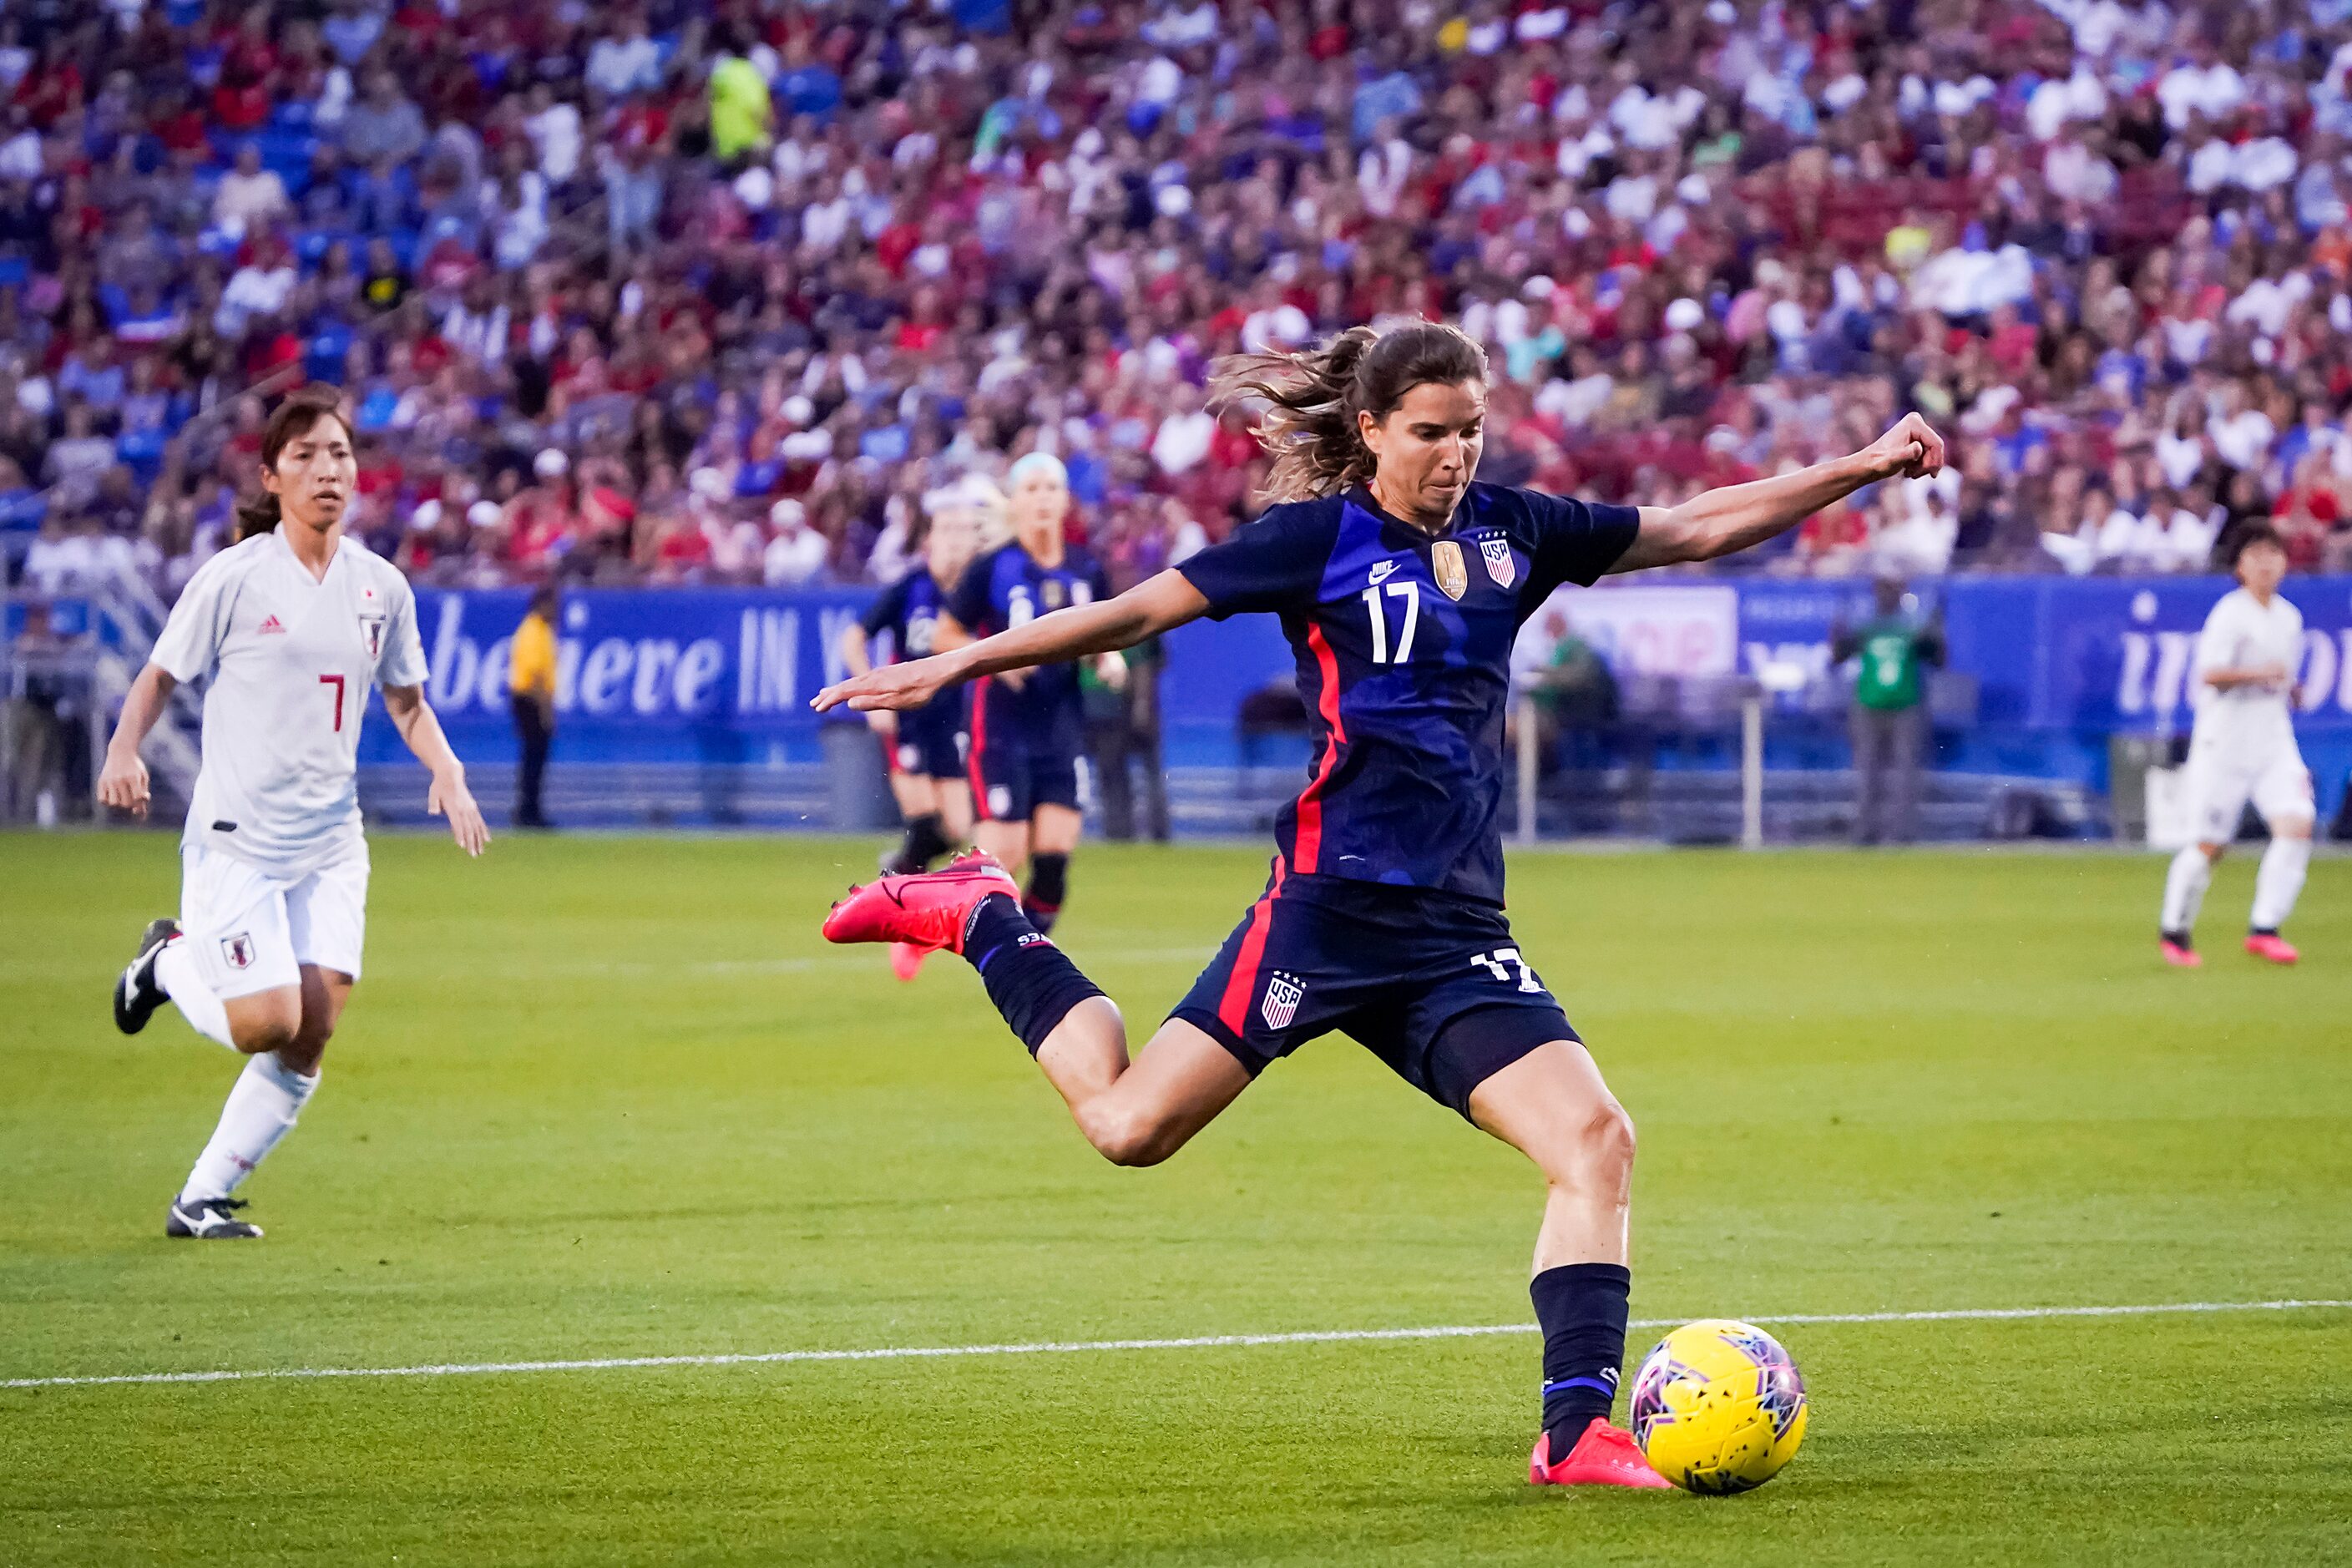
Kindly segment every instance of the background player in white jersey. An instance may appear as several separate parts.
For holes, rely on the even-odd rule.
[[[166,1235],[204,1238],[259,1237],[230,1194],[291,1127],[319,1082],[320,1057],[360,973],[369,862],[354,787],[358,731],[370,685],[381,686],[392,721],[433,776],[427,804],[470,856],[489,837],[456,757],[422,691],[426,673],[411,589],[396,568],[342,532],[356,479],[353,436],[331,387],[314,386],[288,398],[268,424],[261,453],[262,496],[240,510],[240,542],[209,560],[189,583],[125,702],[98,786],[103,804],[144,814],[150,785],[138,749],[175,684],[206,678],[201,769],[184,830],[182,920],[152,922],[113,993],[117,1027],[136,1034],[167,997],[198,1032],[248,1057],[216,1128],[167,1214]]]
[[[2311,780],[2291,727],[2294,674],[2301,658],[2304,626],[2299,610],[2278,593],[2289,563],[2281,540],[2267,525],[2254,525],[2241,536],[2234,560],[2240,585],[2211,610],[2198,641],[2192,674],[2195,715],[2187,774],[2195,840],[2178,853],[2168,874],[2161,917],[2161,950],[2166,962],[2183,968],[2200,965],[2191,937],[2203,895],[2250,799],[2272,837],[2258,870],[2246,951],[2274,963],[2294,963],[2299,954],[2279,933],[2305,880],[2315,812]]]

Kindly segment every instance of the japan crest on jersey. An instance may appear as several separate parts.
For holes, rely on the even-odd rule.
[[[229,966],[239,971],[249,968],[254,962],[255,949],[248,932],[240,932],[221,939],[224,958]]]
[[[1509,542],[1507,538],[1490,538],[1480,541],[1481,553],[1489,575],[1497,586],[1507,589],[1512,586],[1516,576],[1516,567]]]
[[[362,587],[362,607],[358,617],[360,627],[369,659],[373,661],[380,658],[382,639],[387,617],[378,605],[376,591],[372,587]]]
[[[1269,977],[1261,1010],[1263,1017],[1269,1027],[1278,1030],[1288,1026],[1294,1018],[1304,992],[1304,984],[1296,977],[1277,972]]]

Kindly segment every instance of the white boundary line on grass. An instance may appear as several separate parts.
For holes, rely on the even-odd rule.
[[[1171,1338],[882,1348],[406,1365],[394,1367],[231,1370],[0,1379],[0,1390],[105,1385],[530,1373],[572,1371],[903,1360],[1100,1352],[1175,1350],[1360,1342],[1436,1340],[1535,1333],[1535,1324],[1514,1323],[1214,1335]],[[2278,1300],[2263,1301],[1944,1310],[1831,1314],[1767,1314],[1745,1320],[1764,1324],[1801,1325],[2076,1319],[2158,1315],[2352,1309],[2352,1300]],[[1685,1319],[1648,1319],[1631,1321],[1633,1329],[1674,1328]]]

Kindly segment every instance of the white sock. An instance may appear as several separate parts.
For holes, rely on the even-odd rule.
[[[2212,866],[2200,848],[2193,844],[2181,847],[2171,863],[2166,881],[2160,926],[2162,931],[2186,936],[2193,930],[2203,898],[2211,880]]]
[[[286,1068],[274,1052],[252,1055],[227,1098],[216,1130],[193,1168],[180,1196],[184,1201],[228,1196],[295,1124],[300,1111],[320,1080],[318,1073],[305,1077]]]
[[[158,984],[173,1001],[191,1026],[226,1048],[236,1049],[224,1004],[205,982],[195,958],[188,949],[185,937],[170,941],[154,961],[153,972]]]
[[[2255,930],[2277,931],[2290,916],[2305,882],[2312,847],[2309,838],[2273,837],[2259,865],[2251,923]]]

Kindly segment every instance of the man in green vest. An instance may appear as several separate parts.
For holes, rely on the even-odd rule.
[[[1857,787],[1853,836],[1855,843],[1907,842],[1916,837],[1922,751],[1926,736],[1926,668],[1944,663],[1944,638],[1939,622],[1918,625],[1905,612],[1906,586],[1899,579],[1881,578],[1874,585],[1875,615],[1856,630],[1837,629],[1832,637],[1832,661],[1859,660],[1850,726]]]

